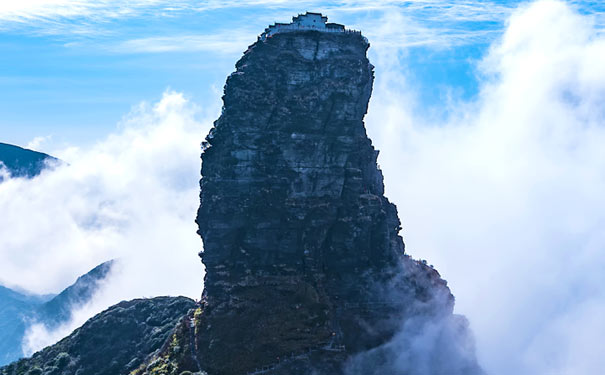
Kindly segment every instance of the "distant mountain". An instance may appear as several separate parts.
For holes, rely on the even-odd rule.
[[[112,260],[99,265],[86,274],[78,278],[76,282],[56,296],[35,296],[24,294],[0,285],[0,366],[11,362],[23,356],[22,343],[28,324],[33,321],[44,324],[51,329],[69,320],[72,308],[89,302],[98,288],[100,282],[105,279],[115,262]]]
[[[0,365],[5,364],[22,356],[21,344],[26,327],[24,321],[24,317],[32,313],[36,307],[44,303],[45,297],[31,296],[23,294],[2,286],[0,286]]]
[[[85,275],[79,277],[76,282],[64,290],[52,299],[38,307],[36,311],[36,318],[51,328],[64,322],[69,320],[73,306],[81,305],[90,301],[91,297],[97,290],[100,282],[104,280],[114,264],[116,260],[111,260],[96,267]]]
[[[292,24],[272,24],[245,53],[225,84],[222,113],[203,143],[200,204],[196,220],[205,248],[200,254],[205,267],[204,288],[199,306],[189,299],[167,297],[123,302],[90,319],[68,337],[32,356],[0,369],[0,375],[234,375],[253,374],[276,375],[381,375],[385,374],[484,375],[475,356],[472,336],[467,320],[453,313],[454,296],[435,268],[406,254],[397,209],[385,196],[382,172],[377,165],[378,152],[368,137],[363,120],[372,91],[374,68],[367,58],[368,41],[361,33],[337,24],[326,24],[327,18],[315,12],[294,17]]]
[[[162,348],[179,321],[186,319],[187,312],[195,307],[195,301],[184,297],[157,297],[152,299],[140,299],[122,302],[88,320],[84,325],[56,344],[46,348],[27,359],[23,359],[0,369],[0,375],[43,374],[66,375],[125,375],[137,368],[147,359]]]
[[[31,178],[41,173],[42,170],[46,168],[47,162],[52,161],[57,161],[58,159],[46,154],[22,148],[17,146],[4,143],[0,143],[0,161],[14,177],[24,177]]]

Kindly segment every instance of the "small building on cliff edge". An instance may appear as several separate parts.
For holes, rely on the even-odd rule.
[[[276,23],[268,27],[258,38],[263,41],[277,33],[293,31],[314,30],[325,32],[358,32],[351,30],[347,30],[344,25],[335,23],[327,23],[328,17],[321,14],[321,13],[307,12],[304,14],[300,14],[297,16],[293,17],[291,23]]]

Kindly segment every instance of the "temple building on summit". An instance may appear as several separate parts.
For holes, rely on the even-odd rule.
[[[321,14],[321,13],[307,12],[304,14],[300,14],[292,18],[292,23],[276,23],[266,28],[259,38],[263,40],[277,33],[293,31],[312,30],[327,32],[357,32],[352,30],[347,30],[344,25],[335,23],[327,23],[328,17]]]

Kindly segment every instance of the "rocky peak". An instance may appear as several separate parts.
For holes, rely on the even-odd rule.
[[[205,249],[200,254],[207,270],[200,307],[178,326],[172,338],[179,350],[167,350],[144,370],[144,374],[178,374],[192,372],[219,375],[267,374],[280,375],[366,375],[394,373],[418,374],[411,360],[392,360],[401,353],[421,346],[429,363],[418,368],[431,374],[474,375],[482,373],[475,361],[465,319],[452,315],[454,300],[444,280],[425,262],[417,262],[405,254],[396,207],[384,196],[383,176],[377,165],[378,154],[366,134],[363,121],[373,85],[373,68],[366,56],[368,42],[360,33],[331,33],[312,30],[291,30],[262,38],[247,50],[226,82],[223,111],[203,144],[200,204],[197,221]],[[429,325],[434,341],[428,348],[424,337],[420,346],[414,344],[415,337],[423,334]]]
[[[334,224],[345,203],[361,196],[367,202],[382,194],[382,177],[375,164],[377,154],[366,135],[362,121],[371,91],[373,77],[372,66],[364,55],[368,45],[359,35],[329,34],[311,31],[275,35],[264,42],[256,43],[237,64],[237,71],[228,78],[224,98],[224,110],[207,139],[207,149],[203,155],[201,204],[198,217],[199,232],[204,240],[203,260],[207,269],[206,298],[214,298],[213,288],[220,289],[227,269],[242,269],[244,274],[229,272],[228,278],[261,272],[288,274],[316,276],[323,262],[337,259],[322,252],[330,225]],[[395,215],[392,225],[394,230],[399,224]],[[339,263],[356,257],[344,257]],[[216,295],[225,296],[224,289]]]

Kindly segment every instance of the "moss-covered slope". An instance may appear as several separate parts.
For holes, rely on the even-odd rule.
[[[161,349],[182,317],[195,306],[195,302],[185,297],[158,297],[151,299],[139,299],[122,302],[93,317],[69,336],[52,346],[48,347],[29,358],[20,360],[0,369],[0,375],[117,375],[128,374],[144,361]]]

